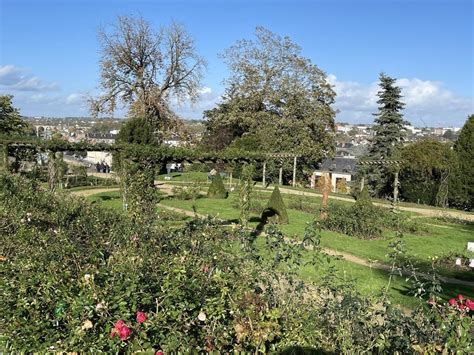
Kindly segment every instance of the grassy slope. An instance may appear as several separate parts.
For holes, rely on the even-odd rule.
[[[336,260],[332,257],[330,263],[322,263],[320,267],[303,266],[298,274],[305,280],[317,282],[327,273],[330,265],[336,266],[338,276],[348,280],[354,279],[358,289],[367,296],[379,294],[387,285],[389,277],[387,273],[364,266],[354,264],[344,260]],[[446,253],[449,244],[449,250],[462,250],[470,238],[470,230],[461,225],[449,225],[452,229],[432,227],[433,231],[430,235],[422,236],[407,235],[405,239],[409,252],[416,255],[420,260],[428,260],[429,257]],[[389,239],[375,240],[362,240],[328,231],[323,231],[321,241],[323,246],[353,254],[368,259],[386,261]],[[186,201],[170,199],[163,200],[159,203],[192,211],[194,207],[198,213],[212,215],[233,222],[238,222],[239,210],[235,207],[238,197],[236,193],[232,193],[228,199],[214,199],[200,198],[194,201]],[[313,215],[304,212],[288,209],[290,224],[285,226],[280,226],[282,231],[286,234],[297,238],[301,236],[304,231],[306,223],[312,220]],[[408,306],[414,306],[417,301],[412,297],[406,295],[407,289],[406,283],[403,278],[396,277],[392,282],[389,293],[394,302]],[[122,202],[118,191],[89,196],[90,201],[100,201],[105,207],[122,208]],[[474,297],[474,291],[465,287],[450,285],[444,285],[444,297],[452,297],[459,293]],[[259,216],[252,214],[250,226],[257,226]],[[311,252],[304,253],[309,258]],[[287,197],[285,204],[289,202]]]

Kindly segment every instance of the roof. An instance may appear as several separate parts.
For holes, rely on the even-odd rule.
[[[94,139],[114,139],[118,136],[116,134],[104,133],[88,133],[86,134],[87,138]]]
[[[354,158],[337,157],[332,159],[326,159],[319,163],[316,170],[321,171],[341,172],[354,174],[357,170],[357,164],[358,160]]]

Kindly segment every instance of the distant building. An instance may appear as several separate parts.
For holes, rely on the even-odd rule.
[[[331,192],[337,192],[337,186],[340,186],[341,180],[344,180],[345,185],[348,187],[349,182],[350,182],[355,178],[355,174],[357,170],[357,159],[350,157],[337,157],[333,159],[327,159],[320,163],[318,167],[311,176],[310,181],[310,187],[315,189],[318,185],[318,181],[324,174],[328,174],[331,181]],[[349,188],[348,190],[344,192],[348,192]]]
[[[99,143],[114,144],[117,135],[109,133],[105,134],[101,133],[87,133],[86,135],[86,139],[90,141],[92,143]]]

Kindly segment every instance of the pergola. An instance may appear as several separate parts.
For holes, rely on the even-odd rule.
[[[296,172],[297,158],[301,156],[293,153],[289,153],[281,152],[279,153],[268,153],[265,155],[267,159],[278,159],[293,158],[293,175],[292,186],[295,187],[296,185]],[[262,185],[264,188],[266,184],[266,164],[267,160],[263,161]],[[280,166],[279,171],[279,185],[283,185],[283,178],[282,176],[283,172],[283,168],[284,167]]]

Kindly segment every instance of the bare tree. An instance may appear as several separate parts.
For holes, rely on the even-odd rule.
[[[128,108],[130,117],[144,117],[150,120],[154,127],[159,130],[169,129],[171,124],[177,120],[170,106],[170,100],[174,99],[178,101],[189,100],[195,102],[198,98],[202,75],[206,65],[204,59],[197,54],[194,42],[182,25],[174,23],[157,31],[153,30],[148,22],[142,18],[126,17],[118,17],[117,21],[110,32],[104,29],[98,32],[102,51],[101,64],[101,88],[104,94],[90,100],[91,110],[95,116],[101,113],[111,114],[119,106]]]

